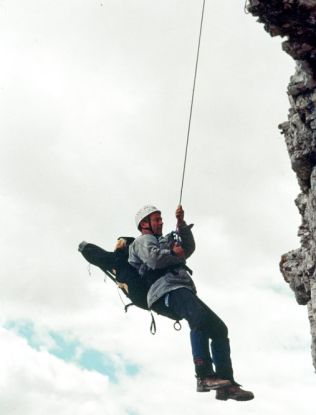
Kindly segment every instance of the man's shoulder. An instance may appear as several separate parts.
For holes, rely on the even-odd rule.
[[[154,235],[146,234],[145,235],[141,235],[136,238],[129,248],[129,254],[130,258],[134,256],[134,255],[139,256],[140,252],[147,251],[154,247],[154,246],[158,246],[159,244],[156,237]]]
[[[137,237],[133,243],[134,244],[144,244],[153,243],[158,244],[158,240],[157,239],[154,235],[150,234],[142,234]]]

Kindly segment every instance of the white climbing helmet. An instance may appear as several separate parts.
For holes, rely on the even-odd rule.
[[[161,213],[159,209],[156,207],[152,205],[145,205],[136,213],[135,220],[136,226],[138,230],[139,228],[140,222],[144,219],[151,214],[156,212]]]

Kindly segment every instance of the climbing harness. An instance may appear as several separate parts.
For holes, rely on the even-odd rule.
[[[201,15],[199,35],[197,51],[195,66],[193,85],[191,98],[191,102],[190,109],[188,125],[186,142],[183,168],[181,186],[180,194],[179,205],[181,205],[182,199],[184,180],[187,160],[188,149],[190,137],[191,124],[193,108],[195,92],[196,81],[198,68],[200,49],[202,33],[203,24],[204,18],[205,4],[205,0],[203,0],[202,12]]]

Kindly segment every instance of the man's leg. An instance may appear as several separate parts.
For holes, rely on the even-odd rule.
[[[187,320],[189,324],[195,340],[196,344],[192,343],[192,336],[191,338],[193,357],[196,351],[206,359],[209,354],[206,350],[206,344],[208,348],[208,340],[211,339],[212,358],[216,368],[216,375],[221,379],[226,379],[231,382],[227,386],[216,387],[216,399],[222,400],[233,399],[239,401],[246,401],[251,400],[255,397],[252,392],[241,389],[239,384],[234,381],[233,372],[230,355],[230,350],[227,327],[220,318],[193,293],[187,289],[179,289],[170,293],[169,298],[169,304],[171,309],[183,318]],[[197,391],[201,392],[207,391],[214,388],[209,385],[213,384],[209,378],[198,378]],[[198,373],[197,365],[196,367],[196,373]],[[195,336],[197,336],[197,342]]]
[[[212,361],[209,350],[209,339],[212,339],[212,347],[213,359],[216,369],[216,373],[218,377],[229,380],[234,383],[233,373],[230,356],[229,340],[227,336],[228,332],[226,326],[218,316],[213,312],[192,292],[185,288],[180,288],[169,293],[169,307],[181,317],[187,320],[191,329],[191,341],[193,358],[195,362],[197,376],[205,371],[211,375],[212,367]],[[202,363],[199,368],[197,359],[201,359]]]
[[[208,336],[206,332],[202,330],[193,328],[190,333],[190,338],[192,350],[193,359],[195,366],[196,375],[198,378],[202,378],[215,375],[212,364],[212,360],[210,355],[209,340]],[[158,300],[153,304],[152,309],[159,314],[174,319],[181,319],[184,317],[177,314],[173,307],[167,306],[166,302],[164,297]]]
[[[216,368],[216,373],[219,377],[230,380],[233,384],[237,384],[234,379],[232,364],[230,354],[231,356],[230,344],[228,336],[228,329],[224,322],[204,303],[198,298],[198,300],[203,310],[201,312],[201,318],[198,324],[200,324],[204,327],[208,337],[211,341],[211,347],[213,362]]]
[[[190,333],[190,338],[192,350],[193,359],[195,366],[196,375],[201,378],[215,375],[210,354],[209,345],[209,340],[205,332],[201,330],[197,329],[192,329]]]

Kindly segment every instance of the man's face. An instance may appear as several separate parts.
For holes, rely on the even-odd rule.
[[[162,216],[161,218],[161,213],[157,212],[153,213],[149,216],[150,223],[153,233],[160,236],[161,234],[162,236],[163,223]]]

